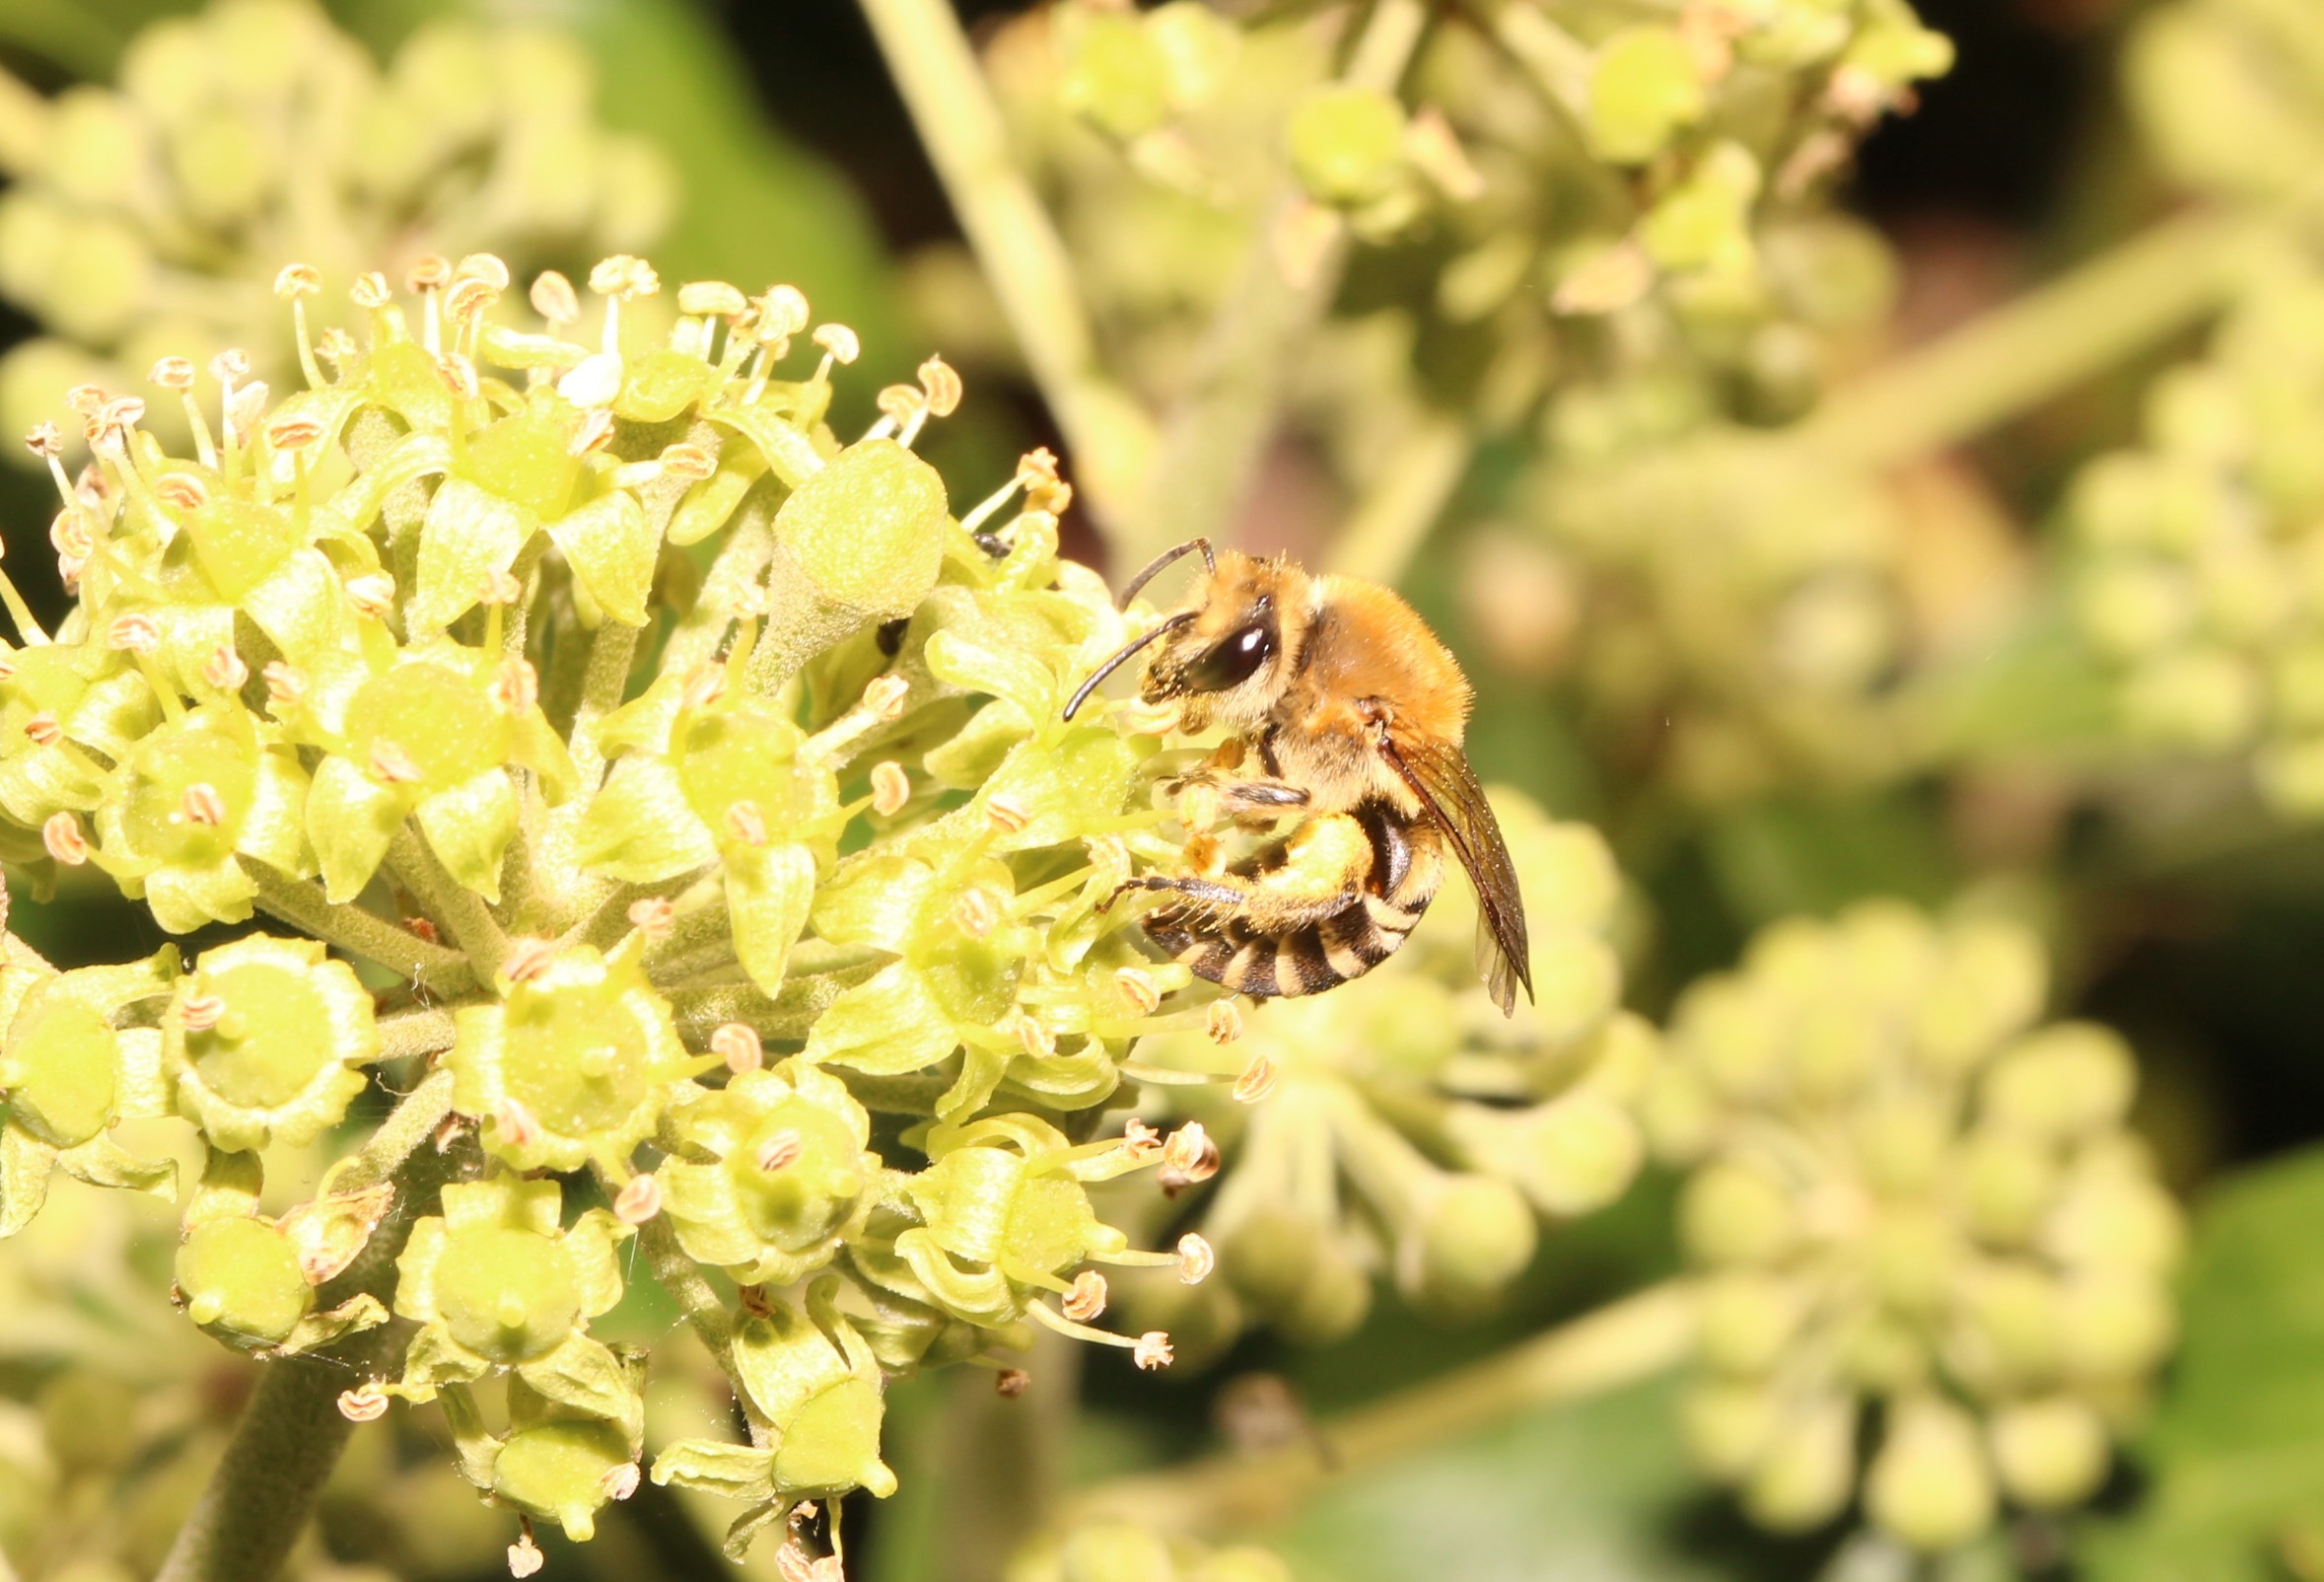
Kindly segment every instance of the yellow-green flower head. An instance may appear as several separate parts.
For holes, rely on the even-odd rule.
[[[210,1144],[227,1151],[257,1150],[277,1141],[304,1145],[340,1120],[366,1079],[358,1068],[376,1056],[380,1045],[371,997],[345,963],[329,960],[318,941],[249,936],[202,955],[192,972],[180,978],[164,1027],[164,1060],[179,1113],[199,1126]]]
[[[443,1188],[443,1213],[417,1221],[398,1262],[393,1312],[420,1323],[407,1355],[399,1393],[414,1402],[432,1399],[440,1385],[472,1383],[497,1369],[512,1370],[528,1388],[551,1400],[624,1423],[635,1420],[634,1388],[612,1354],[585,1333],[586,1323],[617,1303],[624,1286],[615,1249],[634,1232],[603,1209],[588,1209],[569,1227],[559,1228],[561,1192],[557,1183],[501,1177]]]
[[[330,899],[351,899],[370,882],[406,818],[412,818],[451,877],[491,901],[499,899],[502,861],[519,824],[519,795],[509,772],[512,765],[531,769],[547,800],[560,799],[574,781],[568,751],[540,710],[528,662],[437,638],[383,653],[387,662],[374,675],[361,662],[318,665],[307,672],[300,701],[282,706],[286,732],[325,750],[305,808],[307,829]]]
[[[671,1154],[655,1172],[663,1206],[688,1255],[704,1264],[723,1267],[739,1283],[789,1286],[829,1263],[868,1210],[882,1167],[879,1154],[868,1151],[870,1116],[841,1081],[801,1059],[743,1073],[716,1092],[681,1091],[664,1124],[665,1140]]]
[[[879,1457],[884,1383],[878,1360],[852,1321],[833,1306],[834,1282],[826,1279],[809,1287],[804,1305],[775,1301],[738,1325],[733,1341],[736,1370],[750,1409],[768,1430],[765,1447],[701,1440],[675,1440],[657,1456],[652,1473],[653,1480],[765,1503],[837,1496],[861,1487],[882,1499],[896,1489],[895,1475]]]
[[[0,365],[0,406],[21,430],[63,385],[92,381],[120,387],[161,357],[195,346],[246,345],[260,379],[277,380],[297,366],[271,293],[283,255],[305,256],[330,272],[406,262],[434,248],[452,253],[512,245],[531,266],[651,243],[673,212],[675,181],[657,149],[595,124],[591,65],[575,41],[546,30],[441,20],[417,30],[384,68],[304,0],[220,0],[198,14],[157,21],[128,40],[115,88],[75,87],[46,105],[29,96],[14,110],[32,119],[12,145],[30,152],[0,206],[0,290],[50,329]],[[186,431],[175,410],[157,420],[174,439]]]
[[[144,1004],[169,994],[177,973],[177,952],[169,946],[148,961],[58,973],[28,952],[19,954],[11,939],[7,960],[0,964],[0,1015],[6,1030],[0,1041],[0,1238],[14,1235],[30,1223],[44,1202],[52,1168],[96,1185],[167,1191],[176,1179],[176,1164],[139,1162],[118,1148],[107,1135],[117,1120],[168,1114],[169,1102],[161,1070],[161,1035],[149,1026],[118,1027]]]
[[[295,876],[315,870],[301,819],[308,787],[307,770],[246,708],[223,701],[183,711],[138,741],[115,768],[106,798],[96,811],[98,844],[87,856],[115,877],[125,895],[144,900],[162,927],[180,934],[211,922],[239,922],[249,918],[258,885],[239,860],[246,856]]]
[[[2156,383],[2148,398],[2144,446],[2096,459],[2078,474],[2068,503],[2078,550],[2069,587],[2081,640],[2114,681],[2115,726],[2121,748],[2139,754],[2244,763],[2261,796],[2283,814],[2311,819],[2324,809],[2324,535],[2316,530],[2324,480],[2307,438],[2324,415],[2316,379],[2324,367],[2324,279],[2311,263],[2280,260],[2258,279],[2216,335],[2210,358],[2175,370]]]
[[[228,1346],[288,1356],[387,1322],[388,1312],[375,1297],[360,1292],[335,1308],[316,1312],[315,1291],[340,1274],[364,1247],[394,1199],[391,1186],[383,1183],[348,1192],[331,1187],[339,1172],[326,1173],[320,1195],[274,1218],[257,1212],[260,1172],[257,1154],[212,1145],[202,1180],[189,1204],[174,1270],[173,1298],[195,1325]]]
[[[2074,1504],[2091,1491],[2174,1334],[2168,1281],[2183,1245],[2182,1216],[2125,1125],[2136,1069],[2119,1038],[2088,1023],[2037,1027],[2047,976],[2038,940],[2016,924],[1975,919],[1939,924],[1900,904],[1868,903],[1830,923],[1792,921],[1763,932],[1739,971],[1703,980],[1680,1002],[1646,1113],[1658,1147],[1694,1167],[1681,1202],[1681,1233],[1702,1273],[1699,1378],[1689,1403],[1689,1432],[1705,1468],[1741,1485],[1746,1510],[1768,1526],[1804,1529],[1831,1519],[1856,1489],[1858,1417],[1872,1406],[1881,1430],[1862,1486],[1870,1518],[1915,1547],[1936,1551],[1968,1541],[1990,1524],[2001,1497],[2039,1510]]]
[[[592,1161],[621,1169],[638,1144],[651,1135],[676,1085],[713,1062],[689,1055],[676,1034],[669,1003],[651,984],[643,968],[644,936],[634,932],[609,956],[586,945],[558,950],[545,941],[519,941],[502,971],[499,1001],[458,1010],[457,1040],[446,1061],[455,1073],[454,1107],[481,1121],[485,1148],[515,1170],[576,1170]]]

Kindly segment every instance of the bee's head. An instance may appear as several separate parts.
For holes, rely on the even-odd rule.
[[[1224,551],[1171,619],[1175,624],[1156,647],[1144,671],[1140,693],[1149,702],[1180,699],[1184,725],[1198,731],[1214,721],[1237,732],[1254,729],[1267,717],[1288,683],[1306,616],[1306,577],[1283,560],[1259,560],[1236,551]]]
[[[1185,553],[1200,550],[1207,569],[1177,611],[1118,651],[1086,680],[1063,711],[1068,720],[1105,679],[1142,650],[1149,650],[1140,689],[1146,701],[1179,700],[1182,725],[1196,732],[1215,722],[1240,733],[1254,730],[1266,719],[1287,686],[1310,617],[1308,578],[1285,559],[1263,561],[1232,550],[1214,554],[1207,540],[1197,539],[1164,553],[1131,580],[1122,597],[1125,606],[1153,576]]]

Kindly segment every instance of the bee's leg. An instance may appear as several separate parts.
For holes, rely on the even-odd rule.
[[[1162,892],[1179,898],[1179,905],[1189,913],[1221,921],[1232,918],[1254,932],[1275,934],[1309,926],[1357,902],[1373,864],[1373,844],[1361,824],[1344,814],[1306,820],[1286,841],[1262,854],[1255,862],[1223,876],[1145,875],[1124,883],[1105,903],[1130,891]]]
[[[1189,828],[1199,833],[1223,819],[1256,819],[1267,822],[1304,807],[1310,802],[1306,789],[1283,781],[1270,779],[1216,779],[1197,775],[1177,784],[1180,817]]]

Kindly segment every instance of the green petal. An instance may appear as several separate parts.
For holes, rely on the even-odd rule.
[[[351,612],[338,580],[320,551],[309,547],[295,552],[237,603],[292,664],[305,665],[317,653],[342,647],[352,630]]]
[[[309,775],[294,754],[286,750],[263,750],[257,756],[250,804],[243,819],[236,849],[301,879],[315,873],[314,853],[305,831],[305,806],[310,787]]]
[[[924,651],[929,669],[940,681],[967,691],[985,693],[1017,704],[1030,718],[1046,718],[1062,701],[1058,682],[1050,670],[1027,652],[1003,650],[976,644],[951,631],[938,631],[929,638]]]
[[[407,811],[407,794],[374,782],[351,762],[335,756],[324,758],[316,772],[306,804],[307,835],[317,857],[328,899],[337,904],[352,901],[372,880]]]
[[[0,1239],[14,1236],[30,1224],[44,1202],[58,1150],[36,1139],[16,1124],[0,1125]]]
[[[518,826],[518,803],[514,787],[504,769],[490,769],[461,784],[422,799],[415,811],[421,829],[450,874],[464,888],[495,903],[499,900],[501,862]]]
[[[641,626],[647,619],[646,602],[652,585],[660,548],[658,537],[637,499],[626,490],[613,488],[546,528],[575,574],[607,617],[622,625]]]
[[[406,609],[407,627],[414,632],[440,630],[477,604],[489,573],[507,570],[537,524],[521,506],[459,477],[449,477],[437,488],[422,527],[416,585]]]
[[[622,1364],[606,1346],[576,1331],[542,1358],[519,1366],[516,1371],[526,1384],[548,1400],[617,1424],[634,1439],[642,1429],[643,1403]]]
[[[207,868],[162,867],[146,877],[144,898],[157,922],[170,933],[187,933],[212,922],[241,922],[250,917],[257,887],[231,856]]]
[[[653,1482],[739,1499],[768,1499],[772,1497],[771,1470],[774,1456],[773,1450],[707,1440],[680,1440],[669,1443],[656,1456],[651,1473]]]
[[[751,981],[770,996],[779,992],[791,949],[804,929],[814,898],[816,863],[810,848],[794,844],[762,847],[733,846],[725,854],[725,887],[738,959]]]
[[[814,1025],[804,1053],[809,1061],[835,1063],[872,1075],[894,1075],[921,1070],[946,1058],[960,1041],[923,973],[907,963],[897,962],[882,970],[877,976],[840,996]]]
[[[625,883],[650,884],[676,877],[715,860],[719,851],[694,812],[672,767],[661,758],[632,756],[621,759],[583,815],[575,836],[578,861],[591,872]]]

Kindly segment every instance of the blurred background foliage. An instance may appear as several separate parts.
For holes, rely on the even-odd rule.
[[[949,1375],[899,1387],[888,1417],[896,1498],[851,1512],[859,1571],[881,1582],[984,1575],[1039,1521],[1089,1511],[1100,1483],[1166,1526],[1196,1494],[1247,1480],[1240,1511],[1301,1578],[2302,1579],[2324,1575],[2324,451],[2323,14],[2305,0],[1929,0],[1921,6],[1448,3],[1392,100],[1337,66],[1315,3],[1031,8],[962,0],[1014,155],[1054,218],[1085,299],[1091,355],[1061,388],[981,270],[861,15],[844,3],[284,4],[0,3],[0,414],[21,430],[86,377],[131,387],[157,353],[239,343],[276,374],[291,356],[267,283],[285,256],[396,269],[425,251],[500,250],[521,272],[651,246],[666,278],[789,279],[897,376],[934,348],[966,370],[970,401],[924,449],[980,476],[1048,442],[1083,485],[1068,547],[1116,575],[1185,531],[1398,581],[1463,658],[1480,692],[1470,751],[1482,772],[1604,832],[1608,895],[1532,904],[1621,962],[1572,1030],[1506,1058],[1558,1064],[1558,1096],[1598,1083],[1608,1027],[1656,1024],[1716,1104],[1612,1082],[1657,1149],[1547,1214],[1534,1255],[1492,1310],[1450,1321],[1420,1280],[1330,1303],[1227,1272],[1225,1313],[1171,1316],[1189,1370],[1157,1382],[1104,1355],[1014,1404]],[[1901,1024],[1965,1015],[1962,1065],[1892,1131],[1840,1152],[1965,1182],[1994,1107],[2051,1101],[1969,1072],[2038,1021],[2102,1024],[2064,1058],[2040,1191],[2081,1195],[2089,1240],[2037,1253],[2126,1274],[2068,1359],[1969,1377],[1914,1283],[1971,1249],[1856,1224],[1800,1268],[1713,1162],[1722,1124],[1823,1127],[1790,1083],[1755,1089],[1754,1047],[1797,1060],[1863,962],[1800,969],[1798,918],[1842,915],[1875,952],[1937,918],[2047,968],[1899,980]],[[93,1581],[150,1573],[249,1379],[161,1307],[175,1222],[143,1199],[63,1190],[0,1264],[0,1546],[22,1575]],[[506,1535],[403,1414],[348,1456],[297,1566],[315,1579],[496,1575]],[[1727,1330],[1695,1335],[1696,1363],[1571,1404],[1474,1408],[1561,1322],[1662,1324],[1617,1305],[1692,1262],[1725,1269]],[[1321,1064],[1433,1137],[1471,1098],[1346,998],[1253,1042]],[[728,1568],[697,1498],[647,1485],[583,1549],[547,1542],[558,1575],[679,1578]],[[1276,1560],[1066,1523],[1015,1562],[1024,1579],[1267,1577]],[[143,912],[70,879],[11,925],[64,966],[150,950],[163,939]],[[1871,1352],[1786,1318],[1815,1285],[1869,1279]],[[656,1441],[697,1430],[709,1363],[682,1340],[650,1398]],[[1404,1234],[1390,1206],[1358,1199],[1338,1222],[1275,1229],[1364,1261]],[[35,548],[53,504],[44,476],[0,472],[8,548]],[[1823,1423],[1736,1436],[1749,1389],[1776,1378]],[[654,1341],[671,1323],[640,1281],[603,1330]],[[1221,356],[1273,350],[1265,390],[1217,396]],[[43,611],[61,600],[46,554],[12,553],[10,570]],[[2026,1239],[1988,1218],[1973,1256],[2007,1261]],[[1232,1253],[1224,1186],[1190,1214]],[[1570,852],[1538,884],[1588,889]],[[1862,1459],[1868,1525],[1844,1517]],[[2178,1312],[2138,1328],[2166,1280]]]

